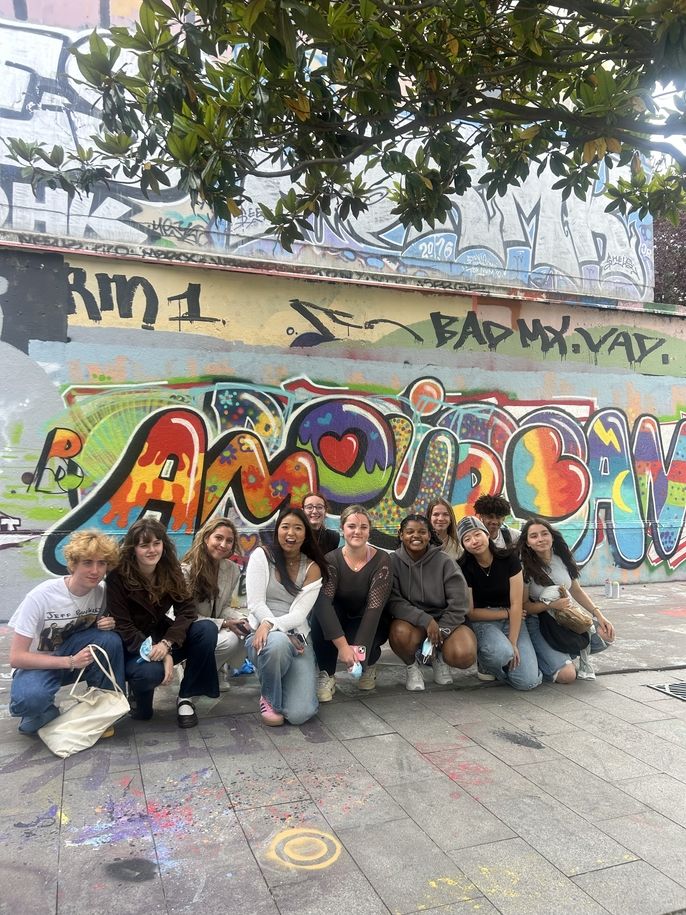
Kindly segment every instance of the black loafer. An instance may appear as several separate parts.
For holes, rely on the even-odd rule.
[[[180,699],[177,705],[177,722],[179,727],[185,729],[192,728],[198,725],[198,720],[193,703],[190,699]],[[186,706],[192,708],[192,714],[179,714],[179,709]]]

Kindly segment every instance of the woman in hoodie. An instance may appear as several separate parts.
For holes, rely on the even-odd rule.
[[[472,599],[469,618],[478,643],[478,675],[480,679],[504,681],[518,690],[528,690],[540,685],[542,679],[535,651],[523,620],[522,600],[524,587],[522,570],[518,557],[495,547],[483,522],[474,516],[466,516],[458,524],[458,538],[465,552],[459,562],[470,590]]]
[[[402,520],[399,531],[400,546],[392,555],[393,582],[387,608],[392,619],[389,638],[392,649],[406,664],[406,688],[412,692],[425,689],[422,671],[416,659],[417,651],[427,637],[433,646],[434,682],[441,685],[453,683],[450,667],[465,669],[472,666],[476,659],[476,641],[473,631],[464,623],[469,606],[468,590],[463,575],[454,561],[442,551],[428,519],[422,515],[412,514]]]

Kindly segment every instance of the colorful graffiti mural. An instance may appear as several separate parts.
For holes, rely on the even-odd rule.
[[[143,513],[162,518],[182,552],[199,526],[215,512],[228,512],[236,521],[247,552],[285,504],[299,501],[306,490],[320,488],[331,502],[330,526],[349,503],[363,501],[373,515],[376,544],[392,548],[399,520],[408,511],[423,511],[432,497],[443,494],[461,516],[481,493],[504,493],[511,502],[514,525],[539,514],[559,525],[591,583],[612,574],[631,582],[686,573],[686,385],[677,374],[686,357],[686,321],[672,311],[607,309],[563,303],[363,287],[329,282],[45,253],[0,250],[0,348],[5,380],[0,396],[0,548],[17,582],[62,572],[64,539],[74,530],[95,526],[119,536]]]
[[[438,493],[452,502],[457,517],[470,510],[478,494],[506,492],[518,520],[541,515],[561,527],[583,565],[606,536],[617,565],[632,570],[647,559],[676,568],[686,557],[686,418],[662,424],[653,416],[641,416],[630,430],[626,415],[616,408],[596,410],[591,402],[544,404],[521,413],[521,403],[499,398],[448,393],[438,378],[424,377],[399,393],[373,396],[354,390],[332,392],[302,377],[273,389],[227,380],[154,386],[69,388],[64,401],[80,421],[80,429],[51,429],[27,487],[39,492],[47,477],[69,493],[80,490],[77,504],[44,539],[43,560],[51,572],[63,571],[62,544],[75,529],[95,526],[120,535],[141,515],[152,514],[166,523],[183,551],[197,528],[215,512],[234,512],[244,534],[269,524],[286,503],[298,504],[306,491],[319,488],[329,500],[333,517],[354,501],[368,506],[374,521],[374,541],[392,548],[400,519],[406,512],[423,511]],[[119,455],[108,469],[113,447]],[[668,451],[661,442],[668,432]]]
[[[227,257],[288,264],[293,270],[332,271],[363,278],[373,276],[388,282],[441,282],[491,288],[521,288],[540,294],[603,296],[618,300],[651,301],[653,293],[652,221],[606,213],[602,174],[587,200],[562,200],[552,173],[534,174],[504,198],[487,200],[477,181],[485,163],[475,168],[472,189],[455,201],[447,223],[435,230],[404,229],[395,216],[378,172],[378,199],[369,212],[354,220],[321,217],[291,255],[278,247],[268,235],[259,203],[273,207],[279,195],[288,189],[287,178],[246,181],[246,191],[253,201],[230,226],[203,212],[193,213],[186,198],[171,189],[153,203],[125,184],[110,183],[92,196],[70,199],[63,190],[47,188],[37,197],[3,146],[0,150],[0,234],[6,241],[86,251],[112,256],[132,254],[162,261],[222,264]],[[89,146],[99,118],[93,94],[82,84],[70,48],[83,45],[92,27],[125,24],[137,13],[136,0],[90,0],[79,4],[0,0],[0,129],[1,136],[21,136],[25,141]]]

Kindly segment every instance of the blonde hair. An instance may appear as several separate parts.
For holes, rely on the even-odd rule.
[[[372,520],[369,513],[366,508],[358,504],[354,504],[345,508],[340,515],[340,526],[342,530],[344,524],[351,515],[360,514],[364,516],[368,521],[371,529],[372,525]]]
[[[117,564],[119,555],[117,543],[112,537],[103,534],[96,530],[85,530],[73,534],[64,549],[64,554],[68,570],[71,574],[79,562],[86,559],[101,559],[106,561],[109,570]]]

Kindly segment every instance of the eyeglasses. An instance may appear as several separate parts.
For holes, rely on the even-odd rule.
[[[307,513],[325,513],[325,505],[314,505],[310,504],[302,509]]]

